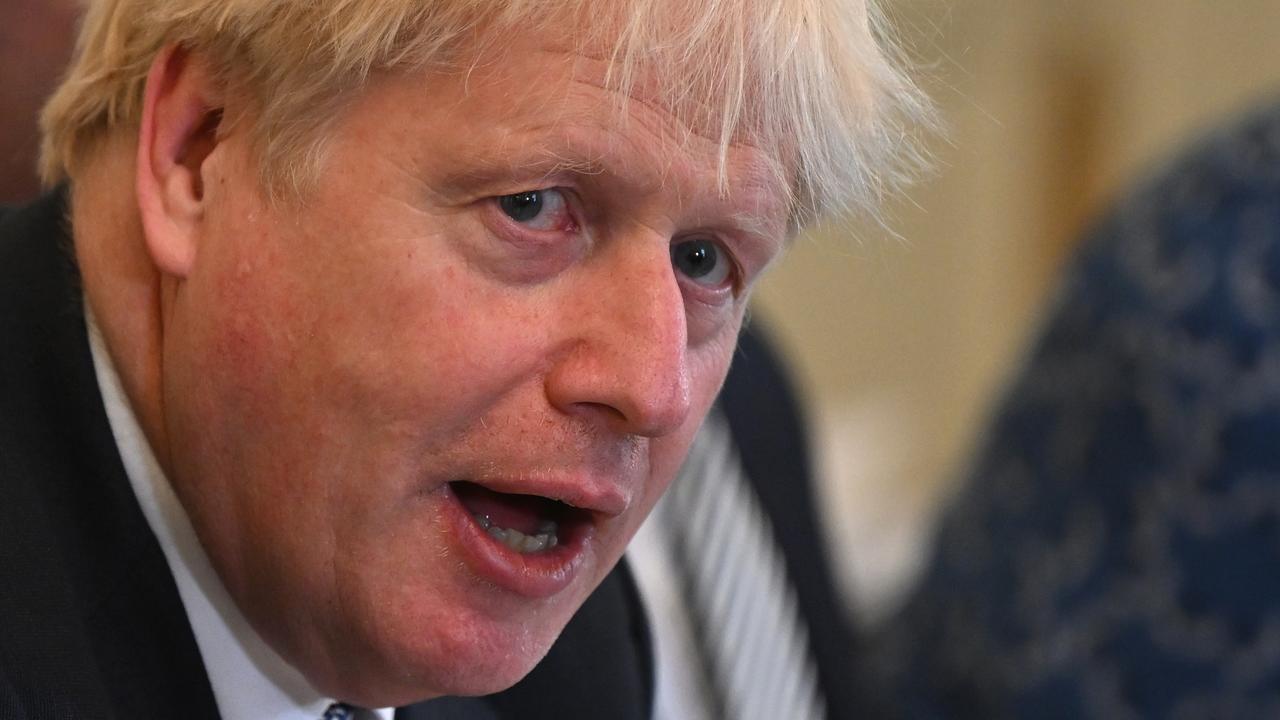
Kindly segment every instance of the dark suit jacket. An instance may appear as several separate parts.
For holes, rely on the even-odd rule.
[[[133,495],[105,416],[92,365],[61,195],[54,194],[27,208],[0,215],[0,718],[217,718],[216,708],[201,659],[166,561]],[[747,329],[721,399],[749,478],[771,518],[806,620],[830,717],[849,717],[850,635],[827,575],[823,547],[816,529],[803,427],[783,371],[757,330]],[[646,619],[625,562],[593,594],[543,661],[525,680],[506,692],[484,698],[443,698],[400,710],[398,717],[410,720],[446,718],[579,718],[642,719],[650,715],[653,673]]]

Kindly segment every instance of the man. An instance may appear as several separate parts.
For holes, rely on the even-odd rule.
[[[107,0],[90,4],[71,72],[44,112],[44,176],[63,190],[2,220],[0,321],[6,341],[0,390],[0,480],[4,512],[3,617],[12,618],[0,656],[0,708],[18,716],[317,717],[334,699],[374,708],[501,690],[527,674],[609,570],[676,470],[725,375],[751,286],[797,228],[825,213],[868,198],[893,149],[888,119],[915,97],[876,48],[867,11],[857,3],[663,3],[279,2]]]

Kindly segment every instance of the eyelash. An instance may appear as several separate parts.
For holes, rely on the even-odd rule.
[[[574,202],[572,196],[568,191],[557,188],[543,188],[541,189],[527,190],[491,198],[491,203],[508,224],[520,228],[524,232],[540,234],[545,233],[565,233],[577,231],[578,227],[573,209]],[[504,204],[509,200],[536,195],[540,196],[537,204],[541,207],[547,202],[541,197],[553,192],[558,199],[558,206],[553,203],[554,208],[565,215],[564,222],[560,227],[553,228],[530,228],[524,223],[511,216]]]
[[[489,203],[503,225],[521,235],[519,241],[536,245],[551,244],[564,235],[576,232],[581,227],[576,217],[574,195],[566,189],[551,187],[523,191],[489,198]],[[744,273],[735,256],[723,242],[715,236],[695,232],[681,236],[671,241],[670,246],[673,250],[681,244],[702,240],[714,244],[719,254],[719,261],[729,265],[725,280],[717,286],[708,287],[675,267],[673,258],[673,270],[683,279],[681,284],[692,287],[699,300],[708,305],[722,304],[722,296],[727,291],[737,298],[742,292]],[[553,229],[532,229],[510,215],[503,206],[504,201],[524,195],[554,192],[561,197],[565,219],[564,226]]]

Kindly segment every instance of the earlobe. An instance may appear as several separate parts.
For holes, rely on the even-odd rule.
[[[222,97],[213,77],[204,64],[180,46],[170,46],[159,53],[153,63],[147,79],[138,139],[136,189],[147,248],[153,262],[162,273],[178,277],[188,276],[195,259],[205,207],[205,163],[217,147],[222,116]]]

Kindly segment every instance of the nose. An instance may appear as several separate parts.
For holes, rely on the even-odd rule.
[[[574,286],[564,319],[570,340],[547,377],[546,386],[551,405],[568,414],[594,416],[619,433],[657,438],[672,432],[682,425],[690,413],[690,371],[687,359],[688,339],[684,298],[671,266],[669,243],[651,238],[630,243],[629,238],[617,244],[608,257],[597,257]]]

